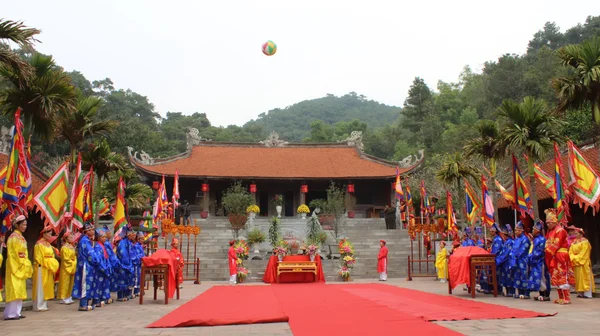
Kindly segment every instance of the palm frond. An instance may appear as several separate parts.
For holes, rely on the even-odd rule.
[[[34,28],[30,28],[24,25],[23,21],[16,21],[6,20],[2,18],[0,21],[0,40],[8,40],[13,42],[17,44],[22,47],[29,46],[35,42],[39,42],[34,36],[39,34],[42,32],[39,30]]]

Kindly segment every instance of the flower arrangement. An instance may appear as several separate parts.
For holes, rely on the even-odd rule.
[[[304,204],[300,205],[297,209],[297,213],[306,213],[306,214],[310,212],[310,210],[307,205]]]
[[[254,228],[248,232],[248,242],[251,244],[258,244],[263,243],[266,239],[266,235],[257,227]]]
[[[280,194],[276,194],[273,199],[273,203],[277,206],[282,206],[283,204],[283,196]]]
[[[234,244],[234,248],[237,255],[239,259],[243,259],[247,257],[249,252],[249,249],[247,244],[245,240],[239,240]]]
[[[238,266],[237,269],[237,279],[241,282],[243,282],[248,276],[251,272],[246,268],[243,266]]]
[[[260,212],[260,208],[255,204],[251,204],[253,205],[248,206],[246,210],[247,213],[258,213]]]
[[[342,238],[339,243],[339,249],[341,257],[341,265],[340,269],[338,273],[344,281],[349,281],[350,277],[350,269],[353,268],[356,263],[356,260],[354,256],[354,250],[352,244],[346,238]]]
[[[350,276],[350,271],[348,267],[344,266],[342,266],[338,272],[339,275],[344,279],[348,279]]]
[[[318,246],[314,245],[310,245],[304,249],[308,255],[315,255],[318,249]]]
[[[284,240],[280,240],[277,245],[274,249],[273,252],[277,257],[281,257],[282,258],[289,253],[289,247],[288,243]]]

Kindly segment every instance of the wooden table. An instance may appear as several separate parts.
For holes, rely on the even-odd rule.
[[[145,282],[147,276],[151,276],[154,288],[154,300],[157,300],[158,288],[163,287],[164,288],[165,298],[165,305],[168,304],[169,297],[168,295],[168,291],[170,279],[169,280],[170,265],[166,264],[160,264],[162,265],[150,266],[146,266],[142,265],[141,279]],[[177,300],[181,299],[180,298],[180,292],[179,285],[177,282],[179,270],[175,268],[176,296]],[[141,284],[140,288],[139,303],[143,305],[143,299],[145,292],[145,286]]]
[[[474,254],[469,257],[469,268],[470,278],[468,287],[472,297],[475,298],[476,290],[475,288],[477,283],[480,283],[479,278],[487,275],[487,284],[491,286],[494,297],[497,297],[498,293],[497,288],[497,274],[496,269],[495,254]],[[448,282],[449,294],[452,294],[452,288],[449,280]]]
[[[279,275],[283,273],[313,273],[315,276],[315,282],[319,281],[318,280],[317,271],[317,266],[315,261],[281,261],[283,262],[278,262],[277,267],[277,282],[279,282]]]

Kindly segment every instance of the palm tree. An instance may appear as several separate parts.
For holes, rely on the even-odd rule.
[[[52,141],[56,132],[56,116],[59,111],[69,110],[75,107],[75,90],[70,79],[64,71],[56,66],[52,57],[36,53],[30,57],[29,62],[33,70],[33,74],[26,83],[22,83],[22,74],[9,67],[0,67],[0,78],[9,83],[9,88],[0,92],[0,110],[7,115],[13,115],[19,107],[22,108],[22,115],[25,127],[29,134],[34,133],[43,140]]]
[[[78,90],[76,108],[71,110],[69,109],[61,110],[58,115],[57,125],[59,136],[65,139],[69,142],[71,151],[71,162],[75,162],[76,158],[76,153],[83,143],[86,138],[97,135],[102,135],[108,133],[116,128],[119,122],[111,120],[97,120],[97,113],[103,102],[102,98],[94,97],[84,97],[82,93]]]
[[[125,193],[125,199],[127,204],[130,209],[143,209],[149,206],[148,200],[152,198],[153,194],[153,190],[148,185],[139,182],[135,169],[128,168],[123,171],[110,173],[110,178],[103,182],[100,188],[98,188],[100,197],[106,197],[110,203],[115,203],[116,195],[119,179],[122,176],[126,184]]]
[[[569,109],[591,108],[592,121],[596,127],[596,146],[600,145],[600,36],[593,39],[585,41],[578,45],[568,45],[558,50],[557,54],[560,59],[563,66],[568,67],[572,70],[570,75],[563,77],[557,78],[553,81],[553,85],[556,91],[559,101],[558,112],[564,112]]]
[[[459,194],[459,207],[460,211],[457,211],[458,215],[462,218],[463,210],[464,206],[465,192],[462,186],[462,181],[467,178],[477,179],[480,175],[477,169],[466,160],[459,151],[455,153],[447,155],[444,159],[443,163],[436,173],[436,179],[443,184],[447,186],[456,186]]]
[[[525,97],[523,102],[519,103],[509,100],[505,100],[498,110],[500,116],[505,118],[505,122],[501,136],[503,141],[508,149],[522,151],[528,156],[528,167],[530,191],[535,219],[539,219],[539,211],[537,201],[537,193],[534,172],[534,162],[539,162],[544,159],[547,152],[552,149],[554,142],[562,142],[563,139],[559,132],[559,128],[563,122],[559,120],[555,114],[549,112],[545,101],[531,97]]]
[[[506,150],[505,146],[500,136],[499,126],[497,122],[489,120],[481,120],[477,125],[479,136],[468,141],[464,148],[464,153],[467,158],[474,157],[481,158],[489,164],[491,179],[495,181],[497,172],[497,162],[504,157]],[[496,194],[496,187],[494,182],[489,185],[491,192],[492,202],[494,205],[495,221],[498,222],[498,208],[497,203],[493,201]]]
[[[105,137],[88,146],[88,151],[82,153],[82,169],[89,170],[93,165],[93,169],[99,181],[99,185],[101,185],[103,180],[109,178],[109,173],[123,171],[127,169],[127,162],[124,156],[118,153],[112,152]]]
[[[18,75],[22,85],[29,77],[33,75],[33,68],[17,54],[11,50],[7,43],[8,41],[15,43],[22,48],[29,48],[36,42],[40,42],[33,37],[41,32],[38,29],[26,27],[23,22],[0,19],[0,49],[0,67],[5,68]]]

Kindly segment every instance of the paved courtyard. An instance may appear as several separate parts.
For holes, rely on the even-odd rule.
[[[62,335],[175,335],[179,336],[194,335],[260,335],[264,336],[277,335],[293,335],[287,323],[281,323],[216,327],[203,327],[168,329],[148,329],[144,327],[172,310],[215,285],[224,284],[226,282],[204,282],[200,285],[185,284],[180,301],[173,300],[166,306],[160,301],[145,300],[144,305],[139,305],[137,300],[124,303],[117,302],[92,312],[77,312],[77,305],[64,306],[55,301],[49,304],[50,312],[39,312],[25,311],[26,318],[18,321],[0,321],[0,330],[3,335],[29,335],[55,333]],[[538,302],[508,298],[487,296],[478,296],[475,300],[517,308],[549,313],[559,312],[556,316],[542,318],[440,322],[436,323],[466,335],[542,335],[546,336],[561,335],[598,335],[600,330],[600,299],[575,299],[571,306],[559,306],[552,303]],[[403,279],[390,279],[388,284],[444,295],[448,295],[446,285],[429,279],[416,279],[410,283]],[[460,287],[453,295],[468,299],[472,299]],[[359,281],[354,283],[367,283],[371,281]],[[250,283],[244,285],[263,285]]]

